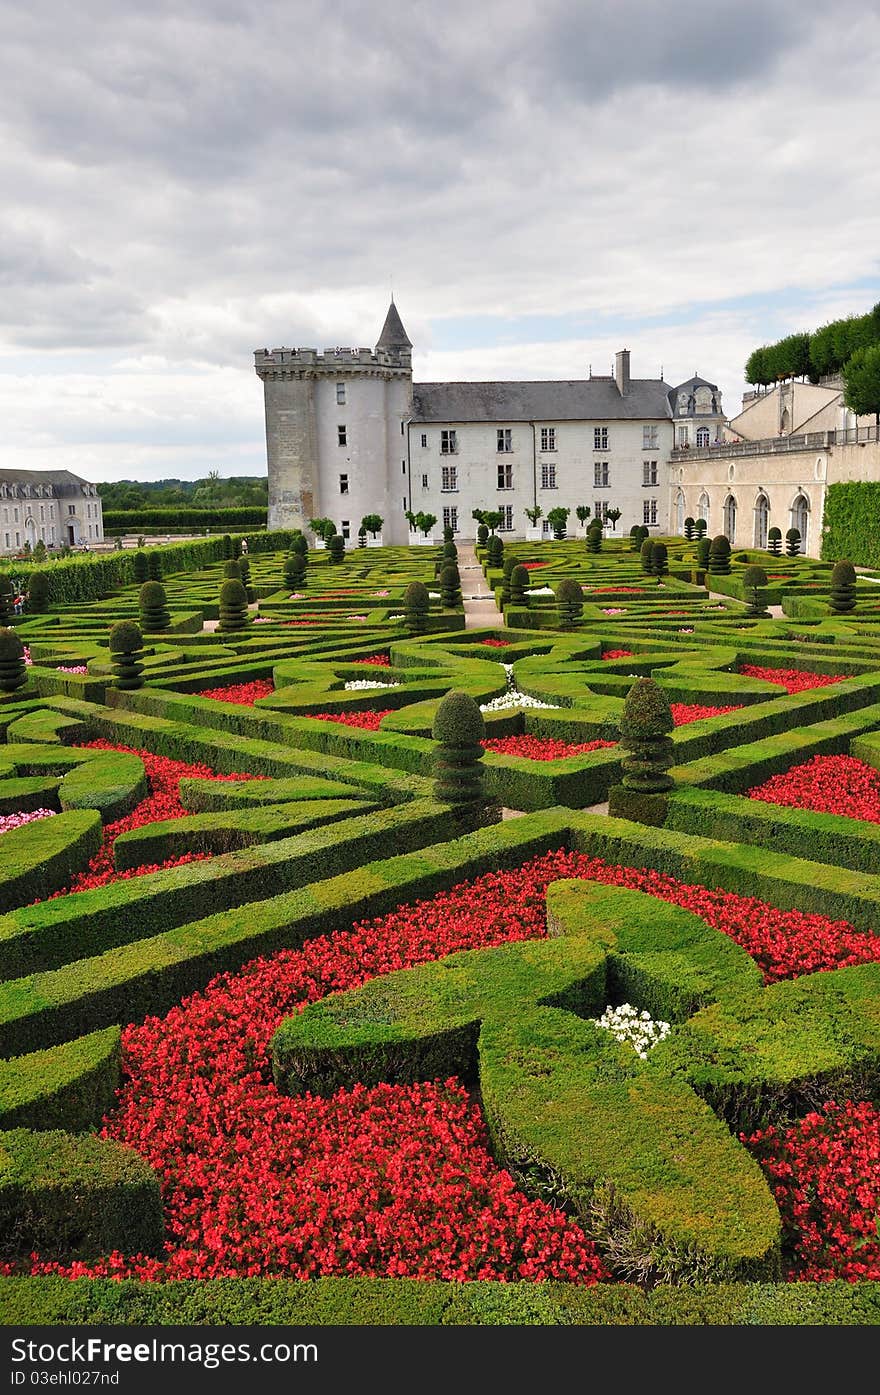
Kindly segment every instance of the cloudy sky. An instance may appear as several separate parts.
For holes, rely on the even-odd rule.
[[[481,0],[414,0],[394,6],[375,0],[172,0],[33,0],[4,7],[0,110],[0,466],[70,468],[94,480],[266,472],[262,398],[251,355],[258,346],[375,344],[392,289],[415,350],[415,379],[576,377],[608,370],[615,348],[630,347],[634,375],[680,381],[696,370],[721,385],[729,414],[739,406],[744,358],[756,344],[869,307],[880,298],[880,0],[698,0]]]

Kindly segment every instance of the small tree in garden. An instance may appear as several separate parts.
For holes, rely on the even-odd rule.
[[[546,518],[551,527],[553,534],[555,540],[562,540],[566,537],[567,521],[570,514],[571,510],[562,506],[558,506],[548,511]]]
[[[443,531],[443,538],[444,544],[454,544],[455,531],[450,525],[445,525]]]
[[[840,560],[832,567],[831,578],[830,605],[835,613],[848,613],[855,609],[856,603],[856,573],[853,564],[847,560]]]
[[[292,537],[289,550],[293,553],[298,553],[306,557],[308,556],[308,542],[304,534],[299,532]]]
[[[669,734],[674,728],[674,720],[669,701],[663,689],[652,678],[639,678],[631,687],[625,699],[620,728],[620,746],[630,754],[622,762],[623,776],[622,783],[625,788],[642,793],[660,793],[673,787],[674,781],[667,772],[674,762],[674,746]]]
[[[607,510],[605,515],[605,519],[611,522],[612,530],[616,532],[616,524],[622,515],[622,512],[619,508],[615,507]]]
[[[109,637],[109,648],[114,677],[113,684],[116,688],[123,690],[134,690],[143,686],[143,672],[144,666],[141,661],[144,655],[142,632],[136,622],[129,620],[121,620],[111,626]]]
[[[489,528],[490,532],[494,534],[495,530],[500,527],[503,520],[503,516],[500,510],[492,510],[490,511],[483,511],[482,522]]]
[[[368,514],[363,517],[361,521],[361,529],[375,538],[381,533],[384,520],[379,514]]]
[[[566,630],[571,629],[582,619],[583,609],[584,593],[579,583],[573,579],[563,579],[557,588],[556,592],[557,612],[559,628]]]
[[[462,597],[458,567],[451,563],[444,566],[441,570],[439,578],[441,591],[441,605],[447,609],[459,607],[462,602]]]
[[[306,587],[307,569],[305,556],[299,552],[290,552],[286,558],[284,570],[285,584],[295,591],[301,591]]]
[[[163,573],[162,557],[159,552],[154,550],[147,554],[147,571],[148,579],[158,581],[162,581]]]
[[[480,522],[477,529],[476,537],[478,546],[483,547],[486,545],[489,535],[489,531],[488,527],[485,523]]]
[[[503,564],[504,556],[504,545],[502,539],[496,534],[491,534],[487,542],[487,558],[489,566],[494,569],[501,568]]]
[[[249,621],[247,606],[247,593],[241,581],[231,578],[224,581],[220,589],[219,606],[219,631],[239,631],[248,627]]]
[[[23,644],[14,628],[2,627],[0,631],[0,692],[11,693],[23,687],[27,681],[27,670]]]
[[[502,607],[510,602],[511,594],[511,576],[514,569],[518,564],[516,558],[509,554],[504,557],[502,570],[503,574],[502,589]]]
[[[44,571],[34,571],[28,579],[27,610],[32,613],[46,613],[49,609],[49,579]]]
[[[742,582],[745,598],[748,604],[748,615],[757,618],[765,617],[767,613],[760,600],[759,594],[760,588],[767,586],[768,579],[767,574],[763,567],[755,564],[746,567],[742,575]]]
[[[0,575],[0,626],[9,626],[15,618],[15,590],[8,576]]]
[[[578,505],[575,510],[576,517],[583,527],[591,513],[591,507],[584,505]]]
[[[595,518],[587,530],[586,537],[586,548],[589,553],[594,554],[601,552],[603,534],[601,521]]]
[[[455,542],[452,539],[444,541],[442,549],[442,558],[457,562],[458,552]]]
[[[140,588],[139,595],[140,625],[143,633],[153,633],[165,631],[170,623],[170,614],[167,607],[165,589],[160,582],[148,581]]]
[[[427,588],[422,582],[412,581],[406,588],[403,598],[406,628],[410,634],[420,634],[426,631],[426,620],[430,605],[430,598]]]
[[[224,579],[242,580],[239,560],[235,559],[230,559],[224,563],[223,573]]]
[[[653,570],[652,557],[654,545],[654,541],[649,537],[645,537],[640,546],[640,559],[643,572],[648,575],[652,574]]]
[[[42,538],[36,541],[33,551],[32,560],[41,564],[47,561],[48,555],[46,545]],[[117,540],[117,541],[121,547],[121,540]]]
[[[148,580],[148,563],[146,554],[142,551],[138,549],[133,556],[133,576],[136,583],[142,584]]]
[[[715,536],[711,541],[708,564],[709,575],[728,575],[731,569],[730,558],[731,551],[730,542],[724,534]]]
[[[800,532],[796,527],[792,527],[786,533],[786,554],[791,557],[796,557],[800,554],[801,536]]]
[[[698,567],[704,571],[708,569],[711,547],[711,540],[705,537],[698,538],[697,549],[697,559]]]
[[[690,541],[694,538],[695,519],[689,515],[684,521],[684,534],[685,540]]]
[[[527,507],[524,511],[529,522],[532,528],[536,528],[543,514],[543,509],[539,506],[535,505],[534,507]]]
[[[330,563],[337,564],[343,562],[345,555],[345,540],[341,534],[334,534],[329,540],[327,549]]]
[[[780,528],[774,526],[769,529],[768,534],[768,550],[772,555],[777,557],[781,556],[782,550],[782,533]]]
[[[698,539],[702,539],[706,536],[708,529],[706,519],[700,518],[695,521],[694,528],[695,537]]]
[[[485,510],[476,507],[472,512],[471,518],[479,525],[484,522]]]
[[[515,606],[528,606],[529,573],[525,566],[520,564],[514,566],[510,578],[510,603]]]
[[[481,743],[485,735],[485,722],[477,704],[471,696],[462,690],[451,690],[440,702],[433,721],[432,736],[438,744],[434,757],[435,780],[433,793],[436,801],[453,806],[456,813],[469,823],[478,821],[485,800],[482,761],[485,753]]]
[[[416,524],[418,529],[424,536],[428,536],[438,520],[436,516],[429,513],[420,512],[416,516]]]
[[[668,563],[668,550],[665,544],[655,540],[651,554],[651,568],[652,574],[659,578],[667,575],[669,570]]]

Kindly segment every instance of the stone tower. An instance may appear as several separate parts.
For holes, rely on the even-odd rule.
[[[405,425],[412,408],[412,346],[392,300],[375,349],[339,347],[324,350],[280,348],[255,351],[255,370],[264,387],[268,472],[268,529],[307,528],[310,517],[331,517],[339,530],[344,522],[355,536],[363,515],[377,512],[386,519],[385,536],[393,532],[398,513],[402,519],[400,478],[406,458]]]

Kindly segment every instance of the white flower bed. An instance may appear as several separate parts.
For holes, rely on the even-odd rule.
[[[653,1020],[647,1011],[640,1011],[631,1004],[626,1003],[614,1008],[607,1008],[601,1018],[592,1020],[605,1029],[611,1032],[619,1041],[630,1043],[641,1059],[646,1059],[649,1052],[655,1045],[669,1035],[672,1025],[666,1022]]]
[[[540,708],[550,710],[559,710],[558,705],[549,704],[521,692],[516,688],[513,673],[513,664],[503,664],[506,676],[508,691],[504,694],[480,706],[480,712],[490,712],[508,710],[521,707],[532,708]]]
[[[529,593],[528,594],[532,596],[551,595],[556,595],[552,588],[548,586],[545,586],[540,588],[530,588]]]
[[[350,680],[344,683],[344,690],[351,691],[370,689],[386,689],[399,687],[400,685],[396,683],[388,683],[375,680]]]

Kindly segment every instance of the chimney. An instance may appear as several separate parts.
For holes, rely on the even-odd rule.
[[[615,379],[620,395],[625,396],[629,390],[630,376],[630,352],[627,348],[616,353],[615,374]]]

